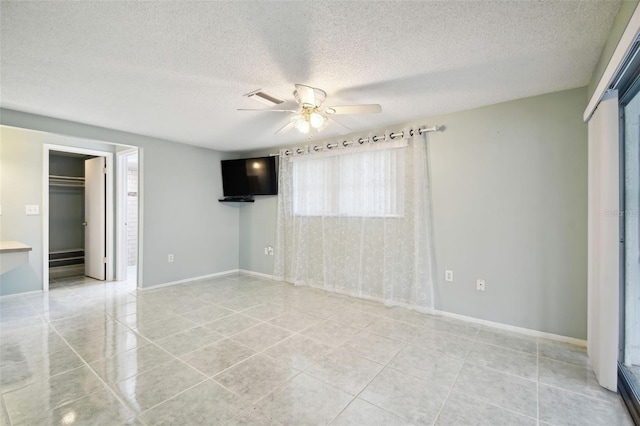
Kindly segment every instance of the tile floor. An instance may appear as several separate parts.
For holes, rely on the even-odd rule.
[[[431,425],[632,425],[618,395],[598,387],[583,348],[439,317],[427,316],[410,311],[246,275],[239,274],[139,293],[131,283],[103,283],[83,278],[57,282],[49,293],[0,299],[0,381],[2,396],[0,425]]]

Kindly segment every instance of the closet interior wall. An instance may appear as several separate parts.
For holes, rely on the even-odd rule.
[[[84,162],[89,156],[51,151],[49,158],[49,272],[50,279],[84,275],[84,212],[85,206],[84,183]]]

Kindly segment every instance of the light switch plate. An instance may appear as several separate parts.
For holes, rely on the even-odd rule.
[[[26,205],[25,207],[25,211],[26,215],[39,215],[39,205]]]

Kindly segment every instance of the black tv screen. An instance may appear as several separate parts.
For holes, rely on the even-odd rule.
[[[222,160],[221,163],[224,197],[230,197],[260,195],[277,195],[278,191],[277,184],[276,159],[275,155],[270,157],[265,157],[230,160]]]

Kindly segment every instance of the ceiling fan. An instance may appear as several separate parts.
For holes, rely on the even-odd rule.
[[[258,90],[245,95],[272,106],[271,108],[261,109],[238,109],[238,111],[263,111],[287,113],[295,114],[289,122],[275,133],[277,134],[290,129],[295,128],[302,133],[308,134],[312,129],[318,132],[322,130],[330,120],[350,130],[350,129],[332,118],[333,115],[377,113],[382,111],[380,104],[368,104],[322,107],[327,95],[324,90],[301,84],[295,84],[295,89],[293,93],[295,101],[285,101]]]

